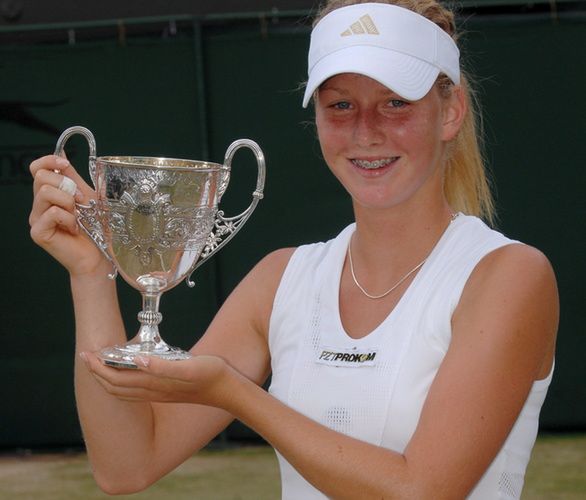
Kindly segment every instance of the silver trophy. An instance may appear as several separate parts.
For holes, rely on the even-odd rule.
[[[112,280],[119,272],[125,281],[142,294],[143,309],[138,314],[140,328],[137,335],[128,343],[104,349],[98,354],[105,364],[119,368],[136,368],[134,356],[156,356],[171,360],[189,359],[190,354],[178,348],[169,346],[161,338],[158,327],[162,319],[159,304],[162,293],[172,288],[184,279],[191,288],[195,285],[190,276],[196,269],[230,240],[248,219],[263,196],[265,176],[265,164],[263,152],[255,142],[247,139],[237,140],[228,147],[223,164],[171,158],[120,156],[96,157],[96,143],[93,135],[87,128],[76,126],[64,131],[57,142],[55,154],[62,156],[67,139],[76,134],[84,135],[89,144],[89,173],[97,195],[86,205],[76,205],[76,213],[79,224],[113,265]],[[236,217],[226,217],[217,207],[229,183],[231,165],[235,152],[242,147],[252,149],[258,165],[257,183],[249,207]]]

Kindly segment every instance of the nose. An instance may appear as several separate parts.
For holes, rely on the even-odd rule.
[[[366,148],[382,144],[385,139],[385,134],[376,111],[370,110],[361,110],[356,116],[353,134],[355,143],[359,146]]]

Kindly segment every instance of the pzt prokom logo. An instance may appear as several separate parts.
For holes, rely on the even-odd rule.
[[[358,367],[367,366],[374,366],[376,361],[377,351],[373,350],[340,349],[323,347],[318,352],[316,362],[332,366]]]

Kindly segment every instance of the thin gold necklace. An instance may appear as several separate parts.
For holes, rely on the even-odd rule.
[[[421,267],[423,266],[427,259],[427,257],[398,281],[398,282],[385,292],[379,295],[374,295],[370,294],[361,286],[356,277],[353,264],[351,248],[351,244],[349,244],[348,249],[348,253],[351,273],[353,280],[355,284],[360,290],[364,295],[371,299],[379,299],[384,297],[389,294],[399,286],[409,277],[414,273]]]
[[[348,254],[350,266],[351,275],[355,284],[365,296],[371,299],[380,299],[388,295],[403,283],[407,279],[414,273],[423,266],[428,259],[429,255],[424,259],[405,275],[395,284],[389,289],[383,293],[379,295],[373,295],[368,293],[360,284],[357,279],[355,274],[352,256],[351,247],[351,240],[348,246]],[[451,215],[450,223],[456,219],[459,214],[457,213]]]

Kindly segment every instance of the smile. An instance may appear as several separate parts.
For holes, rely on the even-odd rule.
[[[389,165],[398,159],[400,157],[390,157],[388,158],[384,158],[372,161],[356,159],[352,159],[351,162],[355,165],[361,168],[371,170],[380,168]]]

